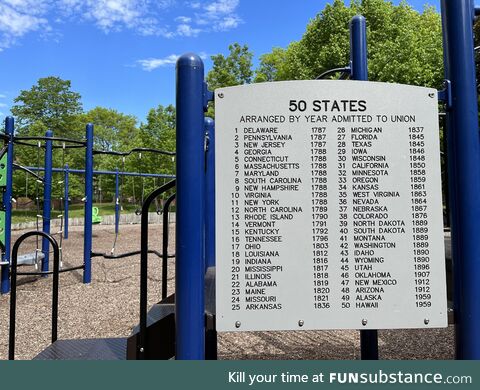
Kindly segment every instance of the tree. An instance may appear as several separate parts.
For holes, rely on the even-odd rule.
[[[213,67],[208,73],[206,78],[209,88],[212,90],[219,88],[239,85],[251,83],[254,73],[252,69],[253,63],[252,64],[253,53],[249,51],[248,46],[235,43],[229,46],[229,55],[225,57],[222,53],[211,57],[213,61]],[[207,116],[214,118],[214,104],[209,104]]]
[[[286,60],[287,51],[282,48],[277,47],[273,48],[272,52],[265,54],[260,57],[260,64],[258,68],[255,73],[255,83],[264,82],[268,82],[277,81],[277,77],[281,74],[281,70]]]
[[[368,29],[369,69],[370,80],[428,86],[440,88],[443,80],[442,36],[440,15],[431,7],[426,7],[423,13],[419,13],[404,2],[396,6],[386,0],[373,0],[353,1],[348,7],[342,0],[335,0],[332,4],[328,4],[308,25],[305,33],[300,41],[292,42],[283,53],[276,49],[261,57],[261,63],[257,74],[268,80],[313,79],[328,69],[344,66],[349,63],[349,21],[355,14],[361,14],[366,17]],[[263,80],[257,76],[258,82]],[[264,77],[265,72],[268,76]]]
[[[137,135],[139,130],[136,126],[137,122],[137,118],[131,115],[125,115],[113,109],[106,108],[97,106],[78,118],[81,123],[91,123],[95,125],[94,137],[95,135],[94,143],[95,147],[105,151],[120,150],[126,150],[132,145],[132,141]]]
[[[19,95],[13,101],[18,104],[13,106],[11,110],[17,121],[18,134],[27,134],[32,135],[30,127],[35,123],[42,123],[44,127],[53,130],[55,135],[60,136],[76,136],[73,124],[77,115],[82,113],[81,94],[71,91],[71,82],[57,77],[50,76],[45,78],[40,78],[37,83],[29,90],[22,90]]]
[[[149,111],[146,123],[141,125],[137,141],[138,144],[165,151],[176,151],[176,109],[171,105],[165,106],[159,105],[158,107]],[[145,159],[143,163],[145,172],[175,174],[175,166],[171,156],[160,155],[149,153],[145,153]]]
[[[160,149],[172,151],[176,149],[176,109],[171,105],[165,106],[160,105],[156,108],[150,110],[147,116],[147,122],[140,127],[141,133],[148,137],[155,147]]]
[[[253,53],[250,52],[247,45],[240,46],[237,42],[229,46],[229,55],[226,57],[222,54],[215,55],[211,57],[213,61],[213,67],[207,76],[207,82],[211,90],[218,88],[251,83],[253,76],[252,63]]]
[[[139,131],[137,127],[137,118],[131,115],[126,115],[113,109],[101,107],[97,107],[79,116],[78,121],[84,125],[91,122],[94,126],[94,148],[99,150],[110,151],[124,151],[129,150],[137,146],[134,141],[138,135]],[[130,170],[132,165],[133,156],[126,158],[124,163],[122,157],[106,155],[95,155],[95,170],[104,170],[115,171],[116,169],[123,170]],[[93,186],[97,191],[101,188],[103,199],[108,200],[113,198],[115,191],[115,176],[98,176]],[[84,166],[84,157],[82,153],[76,165]],[[125,190],[124,195],[129,193]]]
[[[42,78],[29,90],[23,90],[14,100],[15,104],[11,110],[16,119],[17,135],[44,136],[47,129],[53,130],[55,136],[63,137],[84,138],[78,135],[78,115],[82,112],[81,95],[71,90],[71,82],[54,76]],[[44,154],[44,149],[30,146],[16,145],[15,150],[15,161],[24,166],[43,166]],[[36,190],[35,180],[26,180],[23,174],[15,174],[14,179],[14,195],[34,197]],[[64,160],[64,154],[62,149],[55,149],[53,155],[54,166],[60,167],[64,161],[68,164],[69,160]],[[72,156],[81,154],[78,150],[72,150],[68,152]],[[54,193],[60,191],[60,186],[53,185]],[[28,188],[25,188],[26,182],[28,182]],[[30,143],[35,145],[35,141]]]

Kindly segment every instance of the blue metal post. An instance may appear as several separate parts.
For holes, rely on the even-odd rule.
[[[456,228],[452,228],[452,226],[459,226],[457,216],[459,215],[454,211],[457,207],[453,205],[456,201],[456,185],[455,180],[451,176],[456,170],[456,151],[454,147],[453,140],[454,123],[453,116],[448,114],[448,110],[452,107],[445,106],[446,114],[444,125],[444,135],[446,145],[448,177],[448,195],[449,207],[448,207],[451,237],[451,254],[452,268],[455,259],[457,258],[458,249],[457,248],[458,240],[453,240],[452,235],[452,231],[456,231]],[[459,306],[460,288],[454,280],[453,290],[454,323],[455,321],[455,311]],[[445,78],[449,82],[450,82],[448,78],[450,73],[449,68],[448,70],[449,64],[447,50],[443,49],[443,54]],[[444,12],[441,13],[442,20],[443,46],[445,47],[447,40],[446,23],[446,16]],[[458,346],[457,339],[455,342],[455,352],[457,355]],[[452,269],[453,279],[457,278],[455,270]],[[452,101],[452,96],[450,96],[450,101]],[[452,92],[450,88],[450,93]]]
[[[362,15],[358,15],[353,17],[350,23],[350,33],[351,73],[352,79],[367,81],[368,79],[368,64],[367,41],[366,20]]]
[[[83,283],[91,283],[91,262],[92,240],[92,221],[93,199],[93,140],[94,128],[93,124],[88,124],[86,127],[86,146],[85,169],[85,197],[84,220],[84,274]]]
[[[205,211],[205,268],[211,267],[215,266],[215,131],[213,118],[205,118],[205,124],[206,134],[208,141],[208,148],[206,152],[206,188]]]
[[[64,239],[68,239],[69,215],[69,168],[68,164],[65,165],[64,176]]]
[[[474,8],[471,0],[461,0],[453,1],[441,0],[444,34],[444,47],[446,62],[446,77],[451,83],[452,105],[447,112],[448,124],[452,126],[447,131],[448,150],[450,154],[448,160],[453,162],[449,165],[450,194],[452,250],[454,277],[454,299],[456,342],[456,359],[480,359],[480,239],[480,203],[477,198],[480,191],[480,145],[474,51],[473,26]]]
[[[12,200],[13,178],[13,160],[14,146],[13,142],[14,130],[14,117],[7,117],[5,120],[5,134],[9,137],[7,153],[6,180],[6,186],[5,191],[3,194],[3,203],[5,211],[5,252],[4,257],[0,260],[10,263],[11,237]],[[9,274],[10,272],[9,265],[1,266],[1,293],[6,295],[10,290],[10,283]]]
[[[352,18],[350,25],[351,65],[351,75],[353,80],[359,80],[368,81],[368,64],[367,41],[367,35],[366,20],[362,15],[358,15]],[[360,332],[361,350],[361,358],[364,360],[378,360],[378,334],[377,330],[363,330]]]
[[[53,140],[45,140],[45,154],[44,165],[45,169],[44,178],[43,210],[42,219],[42,231],[45,233],[50,234],[51,215],[51,203],[53,164]],[[42,251],[44,255],[41,268],[43,272],[47,272],[49,269],[49,251],[50,243],[48,239],[44,238],[42,240]],[[53,131],[47,130],[45,137],[53,137]]]
[[[204,278],[205,274],[204,261],[204,219],[205,195],[204,116],[204,67],[203,62],[197,55],[189,53],[182,56],[178,59],[176,68],[177,86],[176,104],[177,112],[177,212],[176,235],[176,339],[176,360],[205,360]]]
[[[120,183],[119,178],[119,171],[117,167],[115,177],[115,233],[117,234],[119,233],[120,213],[119,184]]]

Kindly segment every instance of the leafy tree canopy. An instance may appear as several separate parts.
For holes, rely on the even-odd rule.
[[[54,131],[55,135],[60,136],[72,136],[74,132],[74,127],[75,117],[82,112],[81,95],[71,90],[71,82],[60,78],[51,76],[52,77],[40,78],[38,81],[30,90],[22,90],[19,95],[14,101],[16,104],[12,107],[11,112],[16,118],[18,132],[21,134],[31,134],[28,128],[34,124],[38,125],[43,123],[43,127]]]
[[[134,116],[126,115],[115,110],[102,107],[95,107],[95,108],[79,116],[78,120],[82,123],[92,123],[95,127],[95,138],[94,142],[96,148],[109,151],[114,150],[126,150],[139,131],[136,126],[137,120]]]
[[[237,42],[229,46],[229,55],[225,57],[224,55],[220,54],[212,56],[213,63],[213,67],[207,76],[207,81],[211,89],[232,86],[251,82],[253,77],[252,63],[253,53],[250,52],[247,45],[240,46]]]
[[[284,54],[286,60],[275,62],[276,66],[270,70],[270,79],[278,80],[295,79],[312,79],[329,69],[349,64],[349,22],[353,16],[360,14],[366,17],[369,55],[369,75],[371,80],[437,87],[441,87],[443,76],[443,65],[441,19],[439,14],[435,12],[434,8],[428,7],[420,14],[404,1],[397,6],[386,0],[374,0],[352,1],[349,6],[340,0],[335,0],[331,5],[327,5],[309,24],[302,39],[289,45]],[[273,53],[263,58],[259,71],[261,75],[265,60],[270,60]]]
[[[141,125],[136,142],[138,144],[157,149],[167,151],[176,151],[176,109],[171,105],[166,106],[159,105],[158,107],[149,111],[146,123]],[[155,154],[146,154],[143,163],[144,168],[146,172],[161,172],[170,174],[174,174],[175,170],[175,165],[172,157]]]

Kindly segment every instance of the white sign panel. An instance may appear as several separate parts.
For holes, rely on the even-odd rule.
[[[447,312],[437,94],[434,89],[392,84],[350,81],[290,81],[217,89],[216,94],[216,269],[217,329],[221,331],[326,329],[377,329],[447,327]]]

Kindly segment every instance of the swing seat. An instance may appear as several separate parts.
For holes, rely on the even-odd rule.
[[[17,261],[17,266],[33,266],[38,265],[39,261],[43,260],[45,256],[43,252],[31,252],[33,253],[29,253],[22,255],[18,256]]]
[[[97,224],[101,223],[103,219],[102,218],[99,214],[99,210],[98,207],[93,207],[92,210],[92,224]]]

